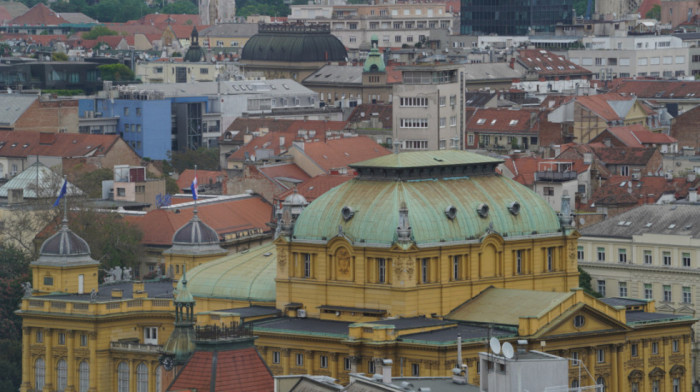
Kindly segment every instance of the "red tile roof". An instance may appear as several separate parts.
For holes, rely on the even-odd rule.
[[[116,31],[123,34],[129,35],[133,35],[138,33],[152,35],[157,35],[159,40],[162,35],[164,29],[160,27],[148,24],[141,25],[137,24],[111,23],[106,23],[106,26],[111,30]]]
[[[29,155],[41,155],[67,158],[71,157],[100,156],[106,154],[118,139],[119,135],[100,135],[65,133],[46,133],[27,131],[0,131],[0,156],[11,157],[25,157]]]
[[[577,103],[585,107],[602,118],[607,121],[617,121],[622,120],[615,110],[610,106],[609,101],[626,101],[635,99],[634,97],[621,95],[614,93],[609,93],[607,94],[602,94],[586,96],[581,96],[576,98]]]
[[[296,192],[304,196],[309,203],[311,202],[329,190],[347,181],[351,180],[355,176],[345,175],[320,175],[312,178],[301,184],[296,187]],[[276,200],[281,201],[295,191],[291,189],[282,193],[276,197]]]
[[[591,71],[571,62],[564,57],[549,51],[540,49],[524,49],[518,51],[518,56],[517,60],[523,67],[536,73],[541,76],[559,76],[564,77],[568,76],[591,75]]]
[[[640,98],[700,98],[700,81],[652,80],[614,79],[611,91],[623,94],[634,95]]]
[[[197,350],[188,361],[175,380],[168,389],[168,391],[185,391],[189,390],[225,392],[253,392],[272,391],[274,387],[273,375],[253,346],[246,348],[210,351]]]
[[[497,133],[513,133],[536,132],[531,123],[531,118],[535,112],[528,110],[520,109],[522,110],[503,109],[487,108],[485,109],[476,109],[473,114],[467,121],[466,127],[468,131],[492,132]]]
[[[11,15],[4,6],[0,6],[0,23],[5,22],[7,22],[13,19]]]
[[[676,139],[665,134],[651,131],[643,125],[638,124],[628,126],[610,127],[606,130],[614,136],[628,147],[643,147],[646,145],[656,145],[677,143]]]
[[[393,119],[392,113],[393,113],[393,104],[359,104],[352,112],[348,118],[348,123],[356,123],[369,120],[375,116],[382,124],[383,128],[388,129],[392,129]]]
[[[225,171],[197,170],[198,186],[204,186],[221,182],[226,183],[228,177]],[[189,189],[190,186],[194,178],[194,169],[186,169],[178,176],[177,184],[179,189]]]
[[[556,163],[568,162],[572,164],[571,170],[579,174],[583,173],[589,169],[590,165],[584,163],[582,159],[570,160],[549,159],[532,157],[526,157],[512,158],[510,157],[505,159],[504,164],[508,169],[514,175],[513,179],[518,182],[526,186],[532,186],[535,182],[535,173],[538,171],[544,171],[555,167]]]
[[[661,0],[643,0],[637,12],[643,18],[645,18],[647,13],[655,6],[661,6]]]
[[[604,205],[631,204],[635,204],[639,205],[656,203],[659,198],[666,194],[673,194],[676,199],[681,199],[687,197],[689,188],[696,188],[700,182],[700,176],[690,182],[685,178],[677,178],[667,179],[662,176],[644,176],[639,180],[630,180],[629,177],[621,176],[612,176],[593,194],[591,199],[594,203]]]
[[[295,164],[291,163],[289,164],[284,164],[264,166],[257,167],[257,170],[263,174],[270,179],[281,178],[289,178],[299,180],[303,182],[309,180],[311,177]]]
[[[402,72],[394,67],[395,66],[388,65],[384,68],[386,69],[387,81],[388,84],[394,84],[401,83],[402,81]]]
[[[260,229],[264,232],[270,232],[270,227],[266,224],[271,221],[272,211],[272,206],[260,197],[252,196],[211,203],[204,203],[198,204],[198,217],[215,230],[223,240],[225,235],[252,229]],[[179,213],[172,209],[159,209],[150,211],[145,215],[134,216],[130,215],[124,216],[127,220],[139,226],[143,233],[142,243],[146,245],[159,246],[171,246],[173,234],[193,217],[193,205],[178,207]]]
[[[12,25],[24,25],[37,26],[41,25],[46,26],[54,26],[62,24],[66,24],[70,23],[58,14],[42,3],[39,3],[25,13],[13,19],[10,23]]]
[[[591,143],[590,145],[593,149],[600,160],[609,165],[623,164],[632,165],[646,165],[655,153],[657,149],[651,148],[617,147],[607,147],[599,143]]]
[[[332,174],[331,171],[346,168],[351,164],[386,155],[391,154],[391,152],[377,143],[374,139],[364,136],[347,137],[325,141],[311,142],[304,143],[303,150],[304,154],[312,160],[323,170],[328,174]]]

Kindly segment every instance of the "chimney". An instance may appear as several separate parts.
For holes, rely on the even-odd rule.
[[[390,359],[383,359],[382,362],[382,382],[387,385],[391,384],[392,380],[392,367],[393,361]]]
[[[688,197],[688,201],[691,203],[697,203],[697,189],[695,188],[690,188],[689,191]]]
[[[653,194],[648,194],[647,196],[647,200],[646,204],[654,204],[655,202],[655,195]]]

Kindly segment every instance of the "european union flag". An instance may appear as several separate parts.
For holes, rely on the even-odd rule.
[[[64,183],[56,200],[54,204],[53,205],[54,207],[59,206],[61,199],[66,195],[67,191],[67,180],[64,180]]]

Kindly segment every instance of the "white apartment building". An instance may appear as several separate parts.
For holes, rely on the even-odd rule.
[[[689,199],[696,202],[691,204],[657,205],[644,205],[581,230],[581,236],[578,241],[578,263],[591,277],[592,288],[606,297],[624,297],[655,300],[657,313],[697,315],[700,310],[700,208],[697,202],[697,190],[692,190]],[[697,322],[694,327],[695,332],[694,357],[695,375],[700,374],[699,348],[700,327]]]
[[[569,50],[567,55],[570,61],[592,71],[598,79],[610,79],[618,77],[626,77],[649,76],[669,78],[677,78],[691,75],[689,48],[684,46],[681,39],[673,36],[648,36],[609,37],[583,37],[583,43],[586,49],[574,50]]]
[[[394,141],[400,143],[401,150],[417,150],[462,149],[464,145],[464,70],[463,65],[423,65],[400,67],[404,83],[395,85],[393,89],[393,135]]]
[[[313,5],[292,5],[288,22],[321,23],[328,23],[331,27],[331,33],[341,40],[348,50],[357,50],[362,45],[368,47],[373,36],[378,37],[378,47],[401,47],[405,44],[412,47],[417,43],[427,41],[431,30],[444,29],[450,32],[458,32],[459,28],[458,10],[451,11],[447,10],[445,3],[428,3],[409,4],[349,5],[335,6]]]

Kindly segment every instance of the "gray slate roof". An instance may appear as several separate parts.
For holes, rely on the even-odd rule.
[[[304,79],[303,84],[306,85],[327,85],[331,86],[352,84],[360,86],[362,83],[362,78],[363,68],[359,66],[326,65],[321,68]]]
[[[676,204],[672,205],[646,205],[635,208],[624,213],[607,219],[601,222],[580,230],[583,237],[602,237],[631,238],[635,235],[641,235],[646,233],[655,234],[689,236],[693,238],[700,238],[700,205],[687,205]]]
[[[0,198],[7,198],[9,189],[23,189],[23,197],[33,199],[37,198],[37,182],[39,187],[39,197],[44,198],[53,198],[58,196],[63,182],[63,178],[42,163],[38,162],[33,164],[0,187]],[[83,195],[82,191],[70,182],[68,182],[67,191],[67,196]]]
[[[36,95],[6,94],[0,94],[0,125],[5,125],[12,126],[19,118],[38,98]]]
[[[468,64],[464,66],[465,74],[465,81],[497,79],[515,79],[523,77],[521,73],[512,69],[505,63],[476,63],[472,64]]]
[[[350,322],[333,321],[308,318],[290,318],[284,317],[254,323],[254,330],[266,330],[285,331],[293,333],[312,334],[329,334],[347,336]]]

